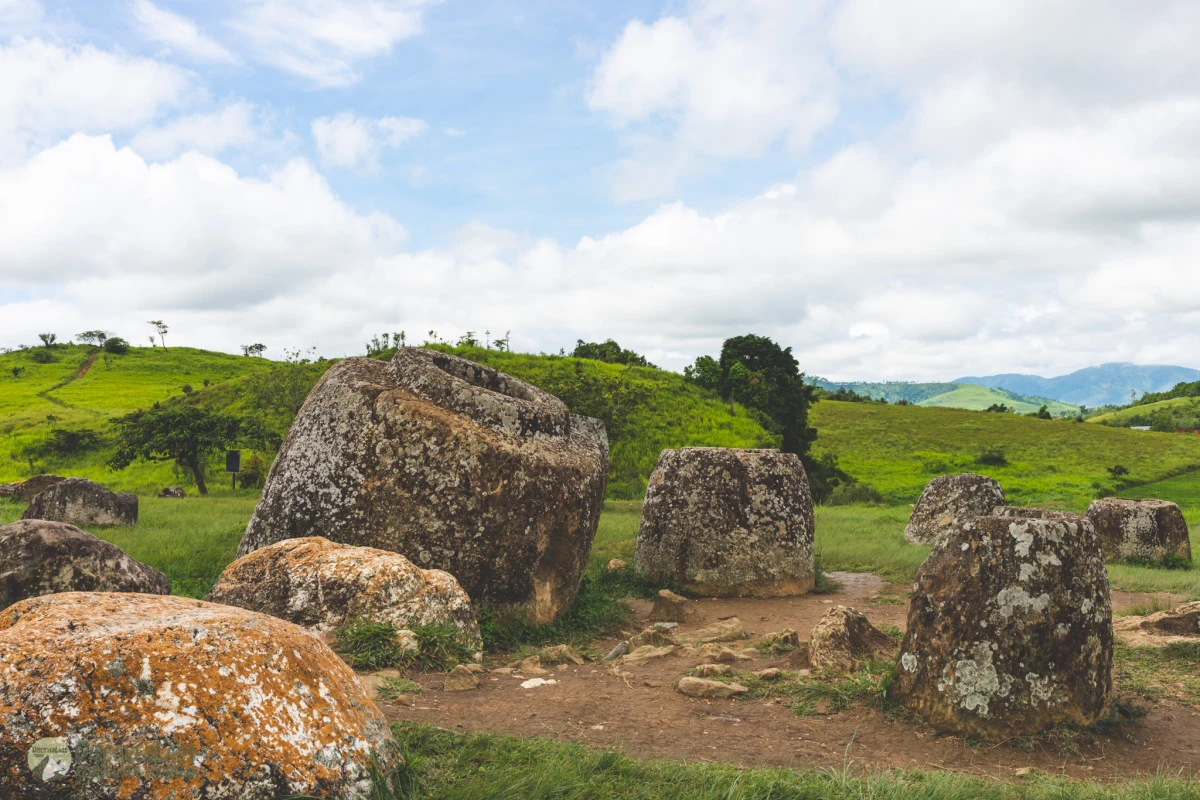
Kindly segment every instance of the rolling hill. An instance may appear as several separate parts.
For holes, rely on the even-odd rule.
[[[1109,363],[1079,370],[1066,375],[1051,378],[1022,374],[1004,374],[988,376],[958,378],[958,382],[975,384],[996,388],[1003,388],[1016,393],[1048,397],[1072,405],[1085,405],[1092,408],[1108,405],[1122,405],[1130,402],[1131,392],[1143,393],[1165,391],[1178,383],[1200,380],[1200,370],[1177,366],[1159,365],[1138,365],[1126,363]]]
[[[839,383],[817,378],[810,382],[830,392],[843,388],[874,399],[884,399],[891,403],[902,401],[926,407],[946,407],[981,411],[996,405],[1003,405],[1020,414],[1036,413],[1044,404],[1053,416],[1077,415],[1078,407],[1043,397],[1023,396],[1007,390],[966,383],[854,382]]]

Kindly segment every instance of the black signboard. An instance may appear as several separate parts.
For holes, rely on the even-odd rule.
[[[230,473],[240,473],[240,450],[229,450],[226,454],[226,471]]]

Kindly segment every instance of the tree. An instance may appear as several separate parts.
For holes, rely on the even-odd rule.
[[[315,364],[311,357],[313,350],[305,354],[298,350],[285,350],[285,361],[274,365],[269,369],[257,372],[246,379],[246,388],[253,405],[262,410],[274,412],[288,426],[299,411],[313,386],[324,371],[324,365]]]
[[[80,333],[75,336],[76,341],[86,344],[92,344],[96,346],[101,346],[108,337],[105,331],[97,329],[98,330],[87,331]]]
[[[1053,418],[1046,405],[1042,405],[1038,411],[1026,414],[1025,416],[1040,419],[1049,420]]]
[[[47,349],[55,346],[57,341],[57,335],[53,333],[40,333],[37,335]]]
[[[633,351],[624,349],[614,340],[610,338],[601,343],[578,341],[572,356],[576,358],[584,358],[631,366],[652,366],[645,357]]]
[[[248,357],[261,357],[267,348],[265,344],[259,343],[240,346],[244,355]]]
[[[127,353],[130,345],[124,338],[114,336],[104,340],[102,346],[105,353],[116,355],[123,355]]]
[[[246,433],[240,419],[198,407],[164,409],[157,406],[151,409],[136,412],[109,420],[117,427],[118,447],[108,464],[111,469],[118,470],[126,468],[135,461],[173,461],[181,468],[192,472],[200,495],[207,495],[207,489],[204,478],[204,463],[213,452],[234,447]]]
[[[154,327],[161,340],[163,349],[166,350],[165,341],[165,336],[168,332],[168,327],[162,320],[152,320],[147,323]],[[151,340],[153,343],[153,336],[151,336]]]

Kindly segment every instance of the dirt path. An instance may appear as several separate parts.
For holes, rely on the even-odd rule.
[[[381,704],[390,719],[422,722],[457,731],[490,731],[579,742],[598,748],[618,747],[638,758],[728,762],[739,765],[820,768],[945,770],[1011,780],[1016,769],[1029,767],[1079,778],[1109,780],[1124,776],[1151,776],[1163,768],[1191,775],[1200,767],[1200,713],[1168,701],[1152,706],[1144,724],[1079,746],[1077,752],[1039,748],[1027,752],[1013,745],[973,747],[954,737],[940,736],[915,724],[888,719],[881,713],[857,707],[827,716],[797,717],[785,702],[774,699],[750,701],[701,701],[674,691],[673,682],[701,660],[671,657],[639,667],[623,667],[635,677],[624,679],[606,674],[606,666],[591,664],[555,670],[556,685],[524,690],[512,675],[483,675],[479,692],[442,693],[440,675],[414,675],[426,689],[411,707]],[[755,636],[789,627],[806,634],[833,604],[854,605],[877,625],[905,626],[908,586],[890,586],[872,575],[842,575],[843,590],[834,595],[768,600],[706,600],[699,603],[708,623],[735,614]],[[746,671],[786,665],[786,658],[758,658],[737,667]],[[1114,606],[1123,607],[1146,600],[1148,596],[1114,592]],[[639,623],[646,623],[649,603],[635,602]],[[603,652],[618,640],[597,640],[595,647]]]
[[[64,408],[77,408],[65,402],[51,396],[50,393],[59,390],[84,377],[96,362],[100,354],[99,348],[89,353],[75,374],[71,377],[38,393],[38,397]]]

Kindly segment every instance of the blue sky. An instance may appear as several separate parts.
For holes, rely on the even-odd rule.
[[[0,267],[0,346],[32,341],[45,327],[106,327],[141,341],[145,319],[169,318],[177,342],[235,351],[245,337],[282,348],[315,346],[330,355],[353,354],[373,330],[512,330],[515,346],[537,352],[609,335],[672,369],[719,348],[722,338],[754,330],[794,347],[805,370],[835,379],[930,379],[1004,371],[1062,372],[1104,361],[1195,363],[1200,291],[1193,255],[1200,240],[1200,58],[1195,52],[1200,12],[1192,2],[1164,2],[1147,11],[1118,2],[988,2],[966,5],[943,0],[679,0],[670,3],[477,0],[0,0]]]

